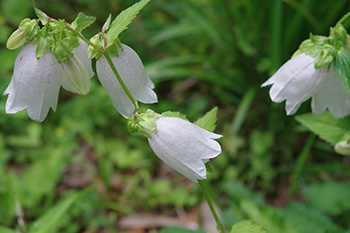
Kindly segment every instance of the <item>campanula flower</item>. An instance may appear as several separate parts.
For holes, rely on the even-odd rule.
[[[286,100],[286,111],[287,115],[291,115],[295,113],[303,102],[307,100],[311,97],[312,99],[311,105],[313,113],[318,114],[322,114],[327,108],[334,116],[342,118],[350,114],[350,96],[345,89],[339,78],[332,67],[328,68],[327,66],[317,69],[313,66],[316,59],[303,53],[292,58],[283,65],[272,77],[262,84],[262,88],[271,84],[272,86],[269,92],[272,101],[280,103],[279,102]]]
[[[129,47],[123,44],[122,49],[118,48],[118,56],[112,56],[111,58],[114,65],[121,78],[134,99],[144,103],[157,103],[157,96],[153,90],[154,85],[146,73],[146,72],[141,60],[135,51]],[[123,89],[104,56],[103,56],[96,62],[97,75],[101,83],[108,94],[114,106],[121,115],[129,116],[134,112],[135,107]]]
[[[148,131],[151,137],[148,140],[151,147],[158,157],[167,164],[194,182],[201,180],[206,179],[206,170],[205,163],[209,161],[209,159],[216,157],[221,153],[221,146],[215,139],[222,137],[221,135],[209,132],[185,120],[174,117],[159,117],[156,121],[156,131]]]
[[[85,94],[89,91],[90,85],[90,79],[93,75],[90,61],[87,57],[87,44],[80,39],[80,45],[74,49],[74,54],[69,55],[66,62],[58,63],[54,55],[49,50],[39,59],[36,58],[34,42],[24,46],[16,57],[12,79],[4,94],[9,96],[6,103],[6,113],[16,113],[22,110],[26,109],[29,117],[33,120],[41,122],[45,119],[51,107],[55,112],[57,107],[58,95],[61,84],[66,89],[73,92],[81,94]]]

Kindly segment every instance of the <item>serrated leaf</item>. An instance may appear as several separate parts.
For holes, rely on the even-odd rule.
[[[265,229],[257,223],[249,220],[246,220],[239,222],[234,225],[231,230],[230,233],[267,233],[267,230]]]
[[[118,37],[121,32],[125,30],[135,17],[138,13],[150,0],[141,0],[140,2],[136,3],[130,7],[120,13],[111,24],[110,27],[106,33],[107,41],[107,46],[105,47],[109,47]]]
[[[73,203],[77,201],[87,190],[85,190],[78,193],[69,196],[59,202],[38,219],[33,224],[29,229],[28,233],[50,233],[55,231],[59,225],[62,218],[66,213]]]
[[[166,117],[175,117],[180,118],[187,121],[189,120],[186,117],[186,115],[179,112],[167,111],[165,113],[164,111],[161,115],[161,116]]]
[[[95,22],[96,18],[97,17],[91,16],[86,15],[81,12],[80,12],[73,22],[71,24],[72,28],[76,29],[79,33],[80,32]]]
[[[208,112],[202,117],[195,122],[193,123],[196,125],[211,132],[213,132],[215,129],[216,125],[216,121],[217,107],[214,107],[213,109]]]
[[[49,16],[45,13],[39,9],[38,8],[34,8],[36,14],[39,19],[43,25],[46,25],[49,19]]]
[[[296,120],[321,138],[332,145],[334,145],[338,142],[342,140],[344,135],[350,130],[350,116],[343,119],[338,118],[334,116],[328,111],[327,111],[320,115],[311,114],[307,114],[296,116]]]
[[[337,75],[340,79],[344,87],[349,94],[350,94],[350,53],[342,47],[338,52],[337,55],[334,60],[333,67]]]

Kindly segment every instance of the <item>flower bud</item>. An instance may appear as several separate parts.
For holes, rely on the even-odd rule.
[[[338,142],[335,146],[335,151],[339,154],[343,155],[348,156],[350,155],[350,142],[349,140],[346,140]]]
[[[61,63],[63,69],[64,75],[63,79],[62,80],[62,85],[65,89],[75,93],[85,95],[89,92],[90,88],[90,78],[88,72],[86,68],[77,56],[69,54],[66,61]]]
[[[25,31],[20,29],[18,29],[12,33],[7,41],[6,47],[11,50],[13,50],[25,44],[26,40]]]

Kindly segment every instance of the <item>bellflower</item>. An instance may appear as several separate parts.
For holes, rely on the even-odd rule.
[[[316,70],[314,66],[315,58],[306,55],[303,53],[292,58],[283,65],[272,77],[262,84],[262,87],[272,85],[272,86],[269,92],[272,101],[280,103],[279,102],[286,100],[286,111],[287,115],[291,115],[295,113],[302,103],[312,97],[312,103],[311,101],[312,111],[316,114],[320,114],[327,109],[335,116],[341,118],[350,114],[350,96],[345,89],[339,78],[332,67],[323,67]]]
[[[68,90],[82,94],[86,94],[89,90],[90,86],[90,79],[93,75],[90,61],[87,57],[87,44],[80,39],[80,45],[74,49],[74,54],[68,56],[67,62],[58,63],[54,55],[49,50],[39,59],[36,58],[34,42],[24,46],[16,57],[12,79],[4,94],[9,95],[6,104],[6,113],[16,113],[22,110],[26,109],[29,117],[33,120],[41,122],[45,119],[51,107],[55,112],[57,105],[59,89],[61,85]]]
[[[135,51],[129,47],[123,44],[122,49],[118,48],[118,57],[112,56],[111,58],[114,65],[121,78],[131,94],[138,101],[145,103],[153,103],[157,102],[157,97],[154,91],[153,92],[154,85],[146,73],[146,72],[141,60]],[[121,115],[129,116],[134,112],[135,107],[123,89],[104,56],[102,56],[96,63],[97,74],[100,81],[104,88],[107,92],[114,106]]]
[[[150,146],[158,157],[167,164],[194,182],[198,180],[206,179],[206,170],[205,163],[209,161],[209,159],[216,157],[221,153],[221,145],[213,139],[219,139],[222,136],[203,129],[185,120],[174,117],[159,117],[156,121],[156,131],[149,131],[151,138],[148,138]]]

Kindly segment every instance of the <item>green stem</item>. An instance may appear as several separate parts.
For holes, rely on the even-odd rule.
[[[137,112],[139,109],[138,104],[136,100],[133,97],[130,92],[121,78],[112,61],[107,51],[102,48],[101,48],[93,43],[87,39],[77,31],[69,26],[70,25],[66,25],[66,28],[71,31],[75,33],[75,34],[89,45],[100,51],[105,57],[112,70],[119,82],[123,89],[134,106],[135,106]]]
[[[103,54],[105,57],[111,68],[118,80],[123,89],[135,107],[137,112],[138,110],[138,106],[137,101],[133,98],[131,94],[127,88],[125,84],[121,78],[114,65],[109,55],[105,50],[103,53]]]
[[[347,19],[350,17],[350,12],[349,12],[341,18],[336,24],[336,25],[341,24]]]
[[[290,188],[287,199],[287,203],[289,203],[292,199],[296,191],[298,184],[299,179],[302,173],[306,163],[306,161],[310,153],[311,148],[315,139],[315,135],[313,134],[311,134],[307,140],[306,144],[303,149],[301,153],[298,158],[297,164],[295,170],[293,174],[291,183]]]
[[[220,233],[225,233],[224,227],[223,226],[219,219],[219,218],[216,212],[212,201],[209,194],[208,189],[204,180],[199,180],[198,182],[200,186],[204,196],[208,204],[214,218],[217,224],[217,228]]]

